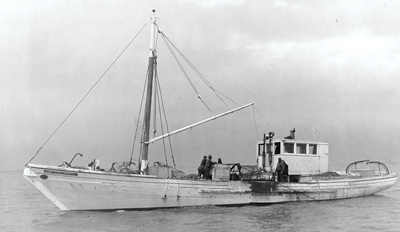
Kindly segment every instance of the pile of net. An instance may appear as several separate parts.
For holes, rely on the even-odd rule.
[[[323,177],[330,177],[339,176],[341,175],[336,172],[332,171],[329,171],[324,173],[314,175],[312,176]]]
[[[198,180],[199,178],[197,174],[187,174],[189,175],[185,175],[179,178],[179,179],[188,180]]]
[[[258,169],[256,165],[242,165],[241,168],[241,178],[244,179],[249,179],[254,178],[261,175],[262,174]]]
[[[172,171],[172,178],[175,179],[183,179],[181,178],[185,176],[185,173],[182,171],[175,168],[173,168]]]

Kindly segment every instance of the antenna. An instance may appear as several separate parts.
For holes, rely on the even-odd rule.
[[[317,131],[315,127],[314,118],[312,121],[313,132],[314,142],[316,139],[316,137],[315,139]]]

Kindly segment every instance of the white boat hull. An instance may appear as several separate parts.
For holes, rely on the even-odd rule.
[[[107,210],[130,209],[143,209],[208,205],[234,205],[279,203],[283,202],[339,199],[366,196],[388,189],[396,183],[397,177],[394,173],[367,178],[314,181],[306,183],[276,183],[269,181],[214,181],[194,180],[164,179],[153,176],[112,173],[107,172],[83,170],[50,166],[29,164],[24,171],[24,177],[57,206],[62,210]]]

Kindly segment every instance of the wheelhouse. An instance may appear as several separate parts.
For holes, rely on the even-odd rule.
[[[279,158],[283,159],[289,167],[289,175],[307,175],[324,173],[328,171],[328,166],[329,156],[328,143],[324,142],[300,140],[288,139],[273,139],[269,140],[257,141],[257,165],[260,170],[271,171],[275,171]]]

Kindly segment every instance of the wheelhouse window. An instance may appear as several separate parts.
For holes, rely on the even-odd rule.
[[[287,153],[294,153],[294,144],[292,143],[284,143],[284,152]]]
[[[264,148],[264,144],[258,144],[258,155],[263,155]],[[268,154],[268,152],[270,149],[270,144],[265,144],[265,154]]]
[[[317,154],[317,145],[315,144],[309,144],[309,154]]]
[[[279,142],[275,142],[274,145],[275,145],[275,149],[274,154],[280,154],[281,152],[281,143]]]
[[[298,144],[300,143],[296,144],[296,153],[299,154],[306,154],[307,152],[306,153],[307,144]]]

